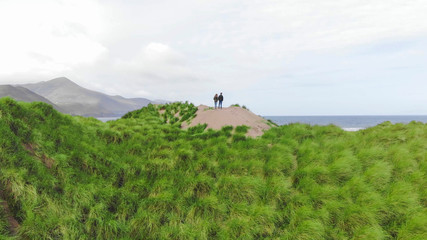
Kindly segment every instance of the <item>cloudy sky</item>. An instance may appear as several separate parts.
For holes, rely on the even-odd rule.
[[[224,92],[226,106],[238,103],[261,115],[343,115],[427,114],[427,5],[425,0],[182,0],[98,0],[0,0],[0,84],[12,84],[44,81],[64,76],[84,87],[109,94],[154,99],[178,100],[211,105],[214,93]]]

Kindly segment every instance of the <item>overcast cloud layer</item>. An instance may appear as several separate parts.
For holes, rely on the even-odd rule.
[[[217,0],[213,1],[187,0],[106,1],[84,0],[0,0],[0,84],[26,83],[49,80],[56,77],[64,76],[85,87],[111,94],[117,94],[127,97],[145,97],[151,99],[188,100],[197,104],[212,105],[212,98],[215,93],[224,92],[226,106],[236,103],[245,105],[257,114],[264,115],[419,114],[427,114],[427,5],[425,0],[371,0],[367,1],[357,0]]]

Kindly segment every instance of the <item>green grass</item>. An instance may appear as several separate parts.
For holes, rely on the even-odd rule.
[[[7,218],[6,214],[4,210],[1,206],[1,202],[0,203],[0,236],[4,237],[8,235],[9,233],[9,228],[7,220]],[[0,200],[1,201],[3,201],[4,200]]]
[[[244,109],[249,110],[245,105],[240,106],[239,104],[233,104],[229,106],[232,107],[240,107]]]
[[[186,130],[180,128],[182,123],[195,117],[197,107],[188,103],[176,103],[165,105],[153,105],[128,113],[121,119],[104,123],[93,118],[73,117],[61,114],[48,105],[41,103],[19,103],[4,97],[0,102],[0,187],[12,213],[21,225],[16,236],[11,236],[4,211],[0,207],[0,239],[12,237],[20,239],[427,239],[427,126],[421,123],[399,124],[384,123],[375,127],[355,132],[346,132],[335,126],[314,126],[293,124],[272,128],[259,138],[248,138],[244,135],[249,128],[227,126],[219,130],[206,129],[206,125],[199,125]]]

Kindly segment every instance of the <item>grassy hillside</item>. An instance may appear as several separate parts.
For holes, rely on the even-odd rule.
[[[18,103],[7,97],[0,101],[0,202],[7,203],[11,215],[20,224],[15,235],[11,233],[8,215],[0,203],[0,239],[16,238],[31,239],[286,239],[427,239],[427,125],[415,122],[406,125],[385,123],[359,132],[346,132],[335,126],[314,126],[295,124],[273,128],[257,139],[245,138],[246,127],[224,127],[221,131],[205,130],[205,124],[182,131],[179,124],[195,116],[196,109],[192,104],[182,103],[146,107],[128,114],[116,121],[103,123],[93,118],[73,117],[59,113],[45,103]]]

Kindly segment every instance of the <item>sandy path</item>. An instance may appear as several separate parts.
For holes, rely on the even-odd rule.
[[[238,107],[231,107],[220,109],[209,109],[209,107],[204,105],[198,106],[197,116],[193,119],[189,125],[183,123],[183,128],[187,128],[198,124],[202,124],[206,123],[208,128],[216,129],[218,130],[227,125],[231,125],[234,127],[242,125],[250,126],[247,136],[256,137],[262,135],[264,131],[269,129],[270,127],[265,119],[253,113],[248,110]]]

